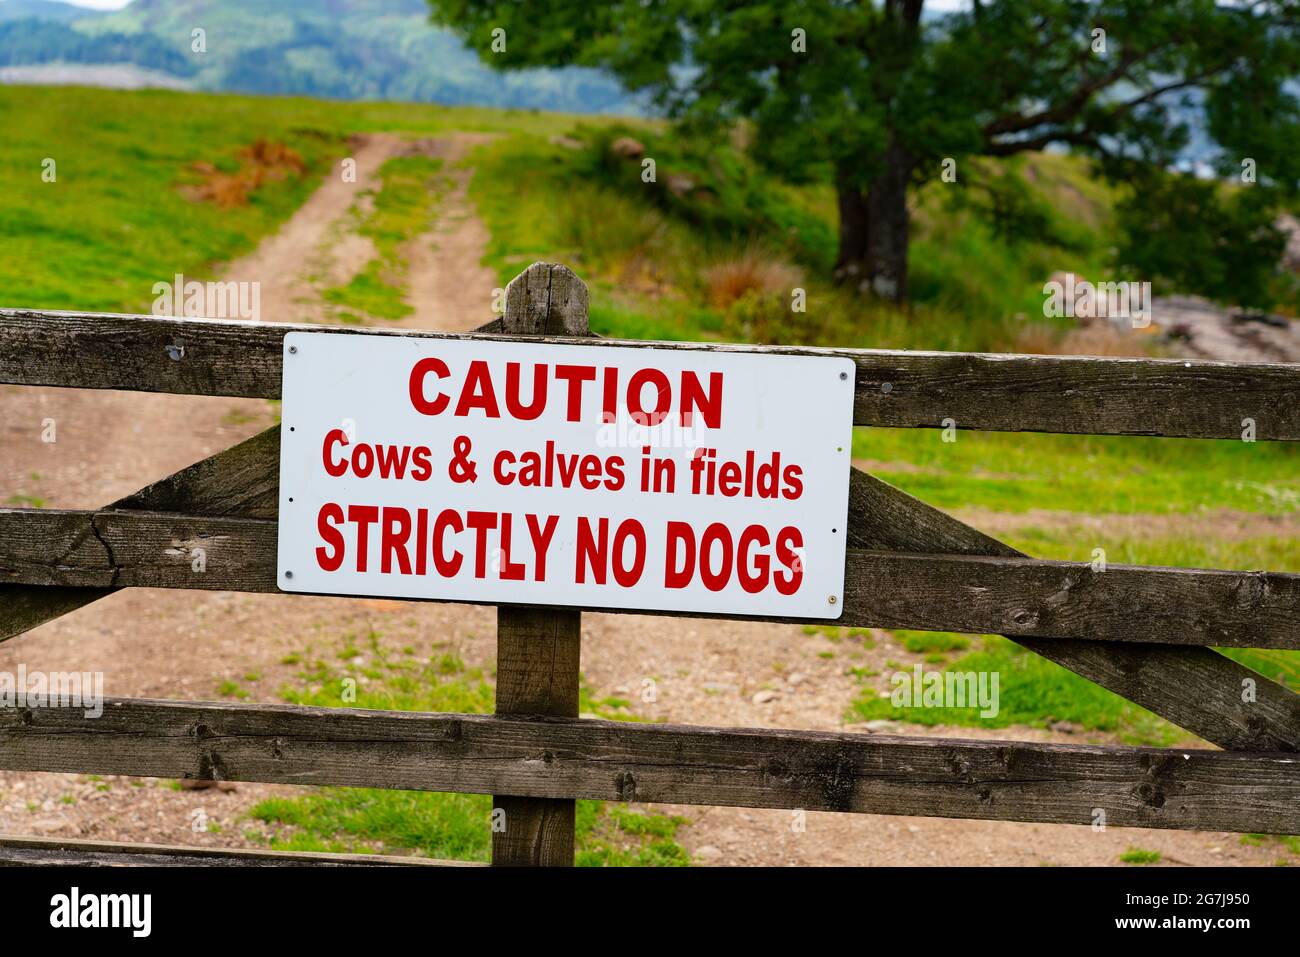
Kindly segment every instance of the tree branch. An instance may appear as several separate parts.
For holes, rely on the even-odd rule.
[[[1142,52],[1126,52],[1113,69],[1084,83],[1065,101],[1037,113],[1026,116],[1017,114],[1005,115],[987,124],[982,131],[987,139],[1006,133],[1022,132],[1048,123],[1058,124],[1069,121],[1078,115],[1096,92],[1124,78],[1133,66],[1153,53],[1154,49]]]
[[[1063,130],[1055,129],[1029,139],[1006,141],[989,144],[984,151],[984,155],[993,156],[1009,156],[1020,152],[1041,150],[1053,142],[1090,146],[1102,150],[1096,135],[1083,131]]]

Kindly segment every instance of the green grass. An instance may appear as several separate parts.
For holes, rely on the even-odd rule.
[[[309,196],[333,157],[342,155],[345,146],[334,126],[308,131],[259,101],[240,98],[184,97],[153,92],[126,94],[97,90],[0,87],[0,123],[7,132],[0,142],[0,165],[5,172],[0,190],[0,287],[6,291],[6,305],[59,308],[146,311],[153,299],[152,286],[180,272],[197,277],[209,272],[213,264],[248,251]],[[198,180],[191,166],[200,161],[230,169],[239,149],[261,136],[285,143],[302,154],[310,172],[305,177],[284,179],[254,192],[247,206],[224,208],[186,198],[180,186]],[[57,182],[41,182],[41,162],[47,156],[57,161]]]
[[[870,472],[940,508],[983,507],[1006,513],[1040,509],[1093,513],[1197,513],[1211,508],[1274,514],[1300,514],[1300,448],[1290,443],[1255,443],[1140,437],[958,432],[955,442],[943,442],[941,430],[855,429],[854,457],[870,463]]]
[[[875,671],[852,669],[862,688],[849,707],[848,721],[892,720],[928,726],[1006,727],[1016,725],[1044,728],[1058,722],[1069,722],[1086,731],[1111,733],[1129,745],[1168,746],[1195,740],[1191,735],[1143,708],[999,636],[971,636],[900,630],[889,634],[912,654],[921,655],[940,672],[996,672],[999,676],[999,710],[995,717],[982,717],[978,708],[929,708],[918,705],[896,708],[890,698],[880,697],[881,690],[892,690],[892,685],[869,679],[878,677]],[[1300,689],[1300,653],[1276,649],[1219,649],[1229,657],[1269,679]],[[965,647],[974,637],[979,647],[951,661],[947,654]],[[891,660],[885,666],[892,671],[910,670],[912,664]]]
[[[373,242],[377,254],[346,284],[325,289],[323,298],[353,315],[357,312],[377,319],[398,320],[414,311],[406,299],[409,289],[408,262],[404,254],[404,245],[429,228],[439,195],[445,190],[445,181],[437,175],[442,165],[442,159],[422,156],[403,156],[388,159],[379,170],[380,190],[370,194],[371,207],[364,215],[354,206],[354,215],[363,217],[357,232]]]
[[[957,659],[941,671],[999,673],[999,710],[995,717],[981,718],[978,708],[895,707],[890,699],[880,697],[880,684],[875,681],[864,682],[862,693],[851,703],[848,719],[862,721],[881,719],[924,725],[950,725],[998,728],[1019,725],[1042,728],[1057,722],[1070,722],[1088,730],[1114,733],[1127,743],[1166,746],[1187,738],[1185,733],[1142,708],[1001,637],[983,635],[978,649]],[[933,639],[937,648],[952,643],[957,636],[939,635]],[[903,632],[909,641],[922,646],[915,632]],[[905,670],[912,666],[896,662],[887,665],[894,670]]]
[[[969,647],[971,639],[967,636],[942,632],[931,632],[904,630],[893,631],[894,637],[910,652],[917,654],[963,650]]]
[[[605,335],[662,340],[717,339],[723,328],[723,318],[703,306],[676,295],[661,296],[638,290],[636,283],[620,282],[630,262],[639,258],[655,260],[699,255],[698,240],[684,224],[674,223],[639,200],[603,186],[587,177],[574,152],[532,137],[514,136],[475,151],[471,196],[491,233],[485,262],[494,269],[502,286],[531,262],[545,258],[566,263],[583,277],[592,291],[588,318],[593,329]]]
[[[1251,833],[1241,835],[1240,840],[1241,845],[1256,847],[1272,847],[1281,851],[1285,851],[1292,855],[1300,856],[1300,835],[1279,835]],[[1291,862],[1285,858],[1281,858],[1277,863],[1282,865],[1289,866]]]
[[[150,309],[153,283],[171,280],[177,271],[198,279],[209,278],[222,263],[250,251],[303,202],[327,172],[337,174],[337,160],[350,154],[347,137],[356,132],[385,131],[424,136],[451,130],[547,134],[573,119],[531,111],[182,93],[170,91],[119,91],[70,87],[0,86],[0,227],[0,283],[6,306],[138,312]],[[198,179],[192,164],[203,161],[228,171],[236,167],[238,151],[261,137],[290,146],[305,159],[308,175],[269,183],[253,193],[247,206],[224,208],[187,198],[181,187]],[[57,161],[57,182],[41,182],[42,162],[47,157]]]
[[[343,852],[413,853],[430,858],[487,861],[491,842],[492,798],[481,795],[351,788],[325,788],[302,797],[266,799],[253,807],[249,815],[269,828],[268,844],[274,849]],[[434,712],[484,713],[492,711],[494,689],[481,669],[466,666],[459,656],[436,643],[421,657],[414,647],[392,652],[373,633],[343,636],[338,650],[329,655],[306,650],[294,656],[306,666],[280,692],[286,702],[315,706]],[[577,863],[583,866],[687,865],[690,858],[674,837],[685,819],[603,802],[579,801],[576,821]],[[584,682],[581,710],[616,719],[633,720],[625,700],[596,697]]]
[[[513,136],[479,152],[472,193],[494,237],[487,259],[504,282],[538,256],[552,256],[575,266],[592,287],[591,321],[604,334],[638,338],[760,340],[824,345],[1010,351],[1027,320],[1052,325],[1042,314],[1044,280],[1056,270],[1071,269],[1093,276],[1101,274],[1111,253],[1107,229],[1112,193],[1091,180],[1082,161],[1062,156],[1029,157],[986,166],[995,174],[1011,169],[1032,182],[1026,189],[1044,217],[1043,227],[1031,237],[995,228],[976,208],[954,202],[958,195],[951,186],[933,185],[918,196],[911,259],[913,303],[904,311],[837,288],[828,280],[835,253],[835,198],[828,183],[793,188],[762,174],[733,148],[699,144],[645,129],[625,130],[605,125],[570,131],[586,148],[568,149],[527,136]],[[788,288],[721,307],[710,306],[703,266],[734,259],[746,251],[801,267],[808,313],[791,313]],[[657,162],[658,184],[643,183],[639,163],[610,159],[609,144],[615,136],[632,133]],[[702,191],[682,200],[661,185],[672,175],[687,175]]]
[[[1020,526],[998,537],[1009,544],[1036,557],[1067,561],[1091,562],[1093,548],[1104,549],[1107,563],[1238,570],[1300,571],[1300,540],[1294,537],[1273,536],[1229,538],[1173,536],[1144,533],[1140,525],[1132,532],[1099,531],[1080,524],[1073,524],[1066,518],[1048,529],[1037,525]]]
[[[1131,847],[1119,856],[1122,863],[1140,866],[1150,865],[1159,862],[1162,858],[1162,852]]]

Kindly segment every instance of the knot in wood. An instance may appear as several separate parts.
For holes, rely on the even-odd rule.
[[[793,777],[791,769],[783,759],[774,759],[768,762],[767,769],[768,776],[782,781],[788,781]]]
[[[637,781],[633,772],[624,770],[615,775],[615,786],[618,799],[622,801],[636,801]]]
[[[1161,788],[1150,782],[1144,782],[1135,789],[1136,795],[1143,805],[1157,809],[1163,807],[1166,801],[1165,794]]]

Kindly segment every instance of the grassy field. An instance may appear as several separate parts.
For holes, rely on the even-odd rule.
[[[827,186],[786,187],[762,177],[735,151],[675,142],[655,129],[527,112],[139,92],[1,87],[0,280],[5,305],[147,312],[154,284],[180,272],[203,279],[254,246],[293,211],[347,149],[350,133],[383,130],[426,136],[453,129],[502,133],[475,153],[471,194],[491,234],[486,260],[502,284],[536,258],[565,261],[590,284],[593,330],[628,337],[1014,351],[1041,308],[1043,280],[1054,270],[1073,269],[1095,276],[1107,259],[1110,194],[1068,156],[1042,156],[1015,161],[1029,189],[1027,228],[1013,234],[975,200],[937,185],[920,194],[912,263],[916,306],[908,313],[846,295],[827,280],[834,245],[833,198]],[[939,507],[997,520],[997,536],[1035,556],[1087,561],[1098,546],[1115,562],[1300,572],[1300,451],[1277,443],[961,433],[951,444],[934,431],[861,429],[855,438],[854,457],[874,474]],[[310,798],[264,803],[255,812],[281,847],[411,848],[433,856],[484,857],[487,798],[326,790]],[[885,633],[899,663],[1002,673],[1001,725],[1067,722],[1132,741],[1168,743],[1184,736],[1166,723],[998,637]],[[433,653],[427,666],[413,653],[360,668],[346,646],[329,654],[304,651],[302,680],[282,692],[286,700],[338,705],[345,677],[360,682],[355,706],[480,711],[491,706],[491,677]],[[361,230],[375,242],[376,258],[349,283],[325,291],[338,309],[397,319],[406,313],[401,242],[425,221],[442,182],[436,161],[407,157],[384,166],[382,188]],[[673,837],[679,820],[583,803],[580,818],[583,860],[590,863],[681,863],[685,858]],[[258,140],[282,145],[302,162],[262,181],[241,204],[224,205],[201,198],[216,177],[240,177]],[[626,134],[638,137],[658,165],[660,183],[686,176],[695,187],[689,200],[640,182],[640,167],[610,160],[609,143]],[[879,676],[862,674],[862,695],[844,705],[853,720],[888,718],[932,724],[936,711],[900,712],[878,694]],[[1262,673],[1300,687],[1300,653],[1232,651],[1232,656]],[[586,710],[627,718],[617,703],[588,696]],[[942,711],[944,723],[988,724],[976,715]],[[807,312],[790,311],[791,288],[806,290]],[[43,159],[56,160],[57,182],[41,181]]]
[[[190,94],[170,92],[0,86],[0,124],[7,132],[0,145],[0,289],[5,290],[6,305],[94,310],[149,311],[153,284],[177,273],[206,278],[221,264],[247,252],[301,203],[336,160],[349,154],[347,138],[351,133],[384,130],[429,136],[448,129],[542,134],[554,127],[557,118],[536,112]],[[207,164],[231,174],[241,167],[241,152],[260,139],[283,144],[302,157],[306,172],[267,183],[249,195],[247,205],[225,206],[192,200],[186,191],[204,178],[195,164]],[[43,161],[55,160],[56,181],[42,181]]]
[[[572,129],[567,146],[527,135],[512,136],[480,151],[473,193],[495,237],[488,259],[504,281],[542,254],[578,264],[593,284],[592,322],[602,333],[640,338],[749,340],[847,346],[1010,351],[1029,324],[1024,317],[1042,312],[1042,284],[1051,272],[1067,268],[1097,276],[1106,255],[1105,227],[1111,196],[1088,179],[1081,163],[1062,156],[1043,156],[1014,163],[1032,168],[1050,242],[1001,237],[999,229],[934,185],[920,197],[912,256],[914,308],[908,313],[846,293],[828,281],[835,250],[834,197],[828,186],[791,188],[761,176],[730,149],[687,151],[664,134],[605,126]],[[678,199],[671,191],[641,182],[639,164],[609,160],[609,146],[616,136],[639,136],[660,177],[687,177],[700,199]],[[792,313],[789,289],[796,284],[807,291],[807,313]]]
[[[349,852],[415,852],[434,859],[489,860],[491,797],[476,795],[330,787],[304,797],[266,799],[249,812],[270,831],[248,831],[274,849]],[[467,665],[437,641],[427,648],[408,646],[390,652],[374,631],[363,636],[346,635],[329,651],[309,649],[288,656],[286,663],[302,666],[294,682],[281,689],[280,696],[289,703],[315,706],[439,712],[484,713],[492,711],[493,691],[488,675]],[[584,800],[577,807],[577,860],[580,866],[679,865],[689,863],[687,854],[673,838],[685,819]],[[627,720],[626,702],[596,698],[584,687],[580,705],[583,712],[614,720]],[[232,682],[218,690],[227,696],[240,697],[245,691]]]

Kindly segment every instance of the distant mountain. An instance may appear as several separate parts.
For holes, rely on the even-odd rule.
[[[126,34],[109,31],[88,35],[56,20],[25,18],[0,21],[0,67],[53,63],[66,64],[132,64],[180,77],[192,76],[196,71],[194,65],[170,45],[152,34]]]
[[[273,94],[295,94],[344,99],[378,99],[543,109],[570,112],[642,113],[642,101],[625,93],[617,81],[600,71],[574,68],[499,73],[489,68],[450,31],[430,25],[425,0],[136,0],[119,12],[96,12],[46,0],[3,0],[0,4],[0,68],[51,64],[133,64],[197,89]],[[205,52],[194,52],[194,30],[203,29]]]
[[[67,22],[97,15],[97,11],[54,0],[3,0],[0,4],[0,21],[29,18]]]

